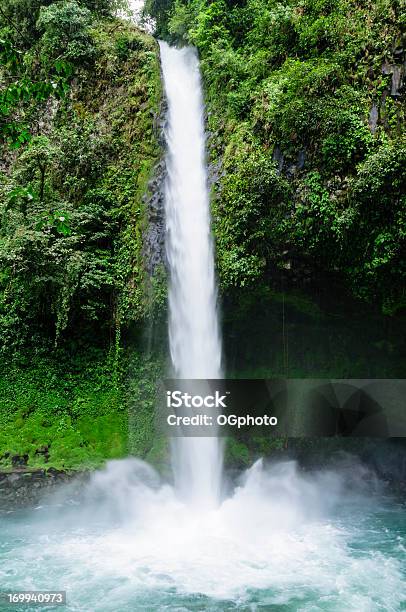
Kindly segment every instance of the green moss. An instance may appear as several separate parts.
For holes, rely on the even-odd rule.
[[[156,437],[155,435],[152,447],[145,457],[146,461],[155,467],[162,475],[166,476],[170,476],[170,447],[168,438],[162,435]]]
[[[157,11],[157,3],[151,0],[146,5],[158,22],[158,29],[196,45],[200,51],[208,111],[211,161],[221,170],[213,205],[219,276],[224,291],[241,294],[244,287],[273,286],[281,271],[298,267],[297,274],[286,273],[287,283],[297,284],[304,266],[317,281],[333,273],[335,278],[358,298],[380,306],[387,313],[404,302],[405,268],[405,182],[395,157],[404,168],[405,94],[402,89],[394,93],[391,72],[404,72],[405,51],[403,4],[398,0],[372,0],[366,3],[356,0],[318,1],[312,0],[253,0],[232,4],[219,0],[174,1],[167,3],[165,13]],[[371,194],[376,182],[382,185],[376,197]]]
[[[251,461],[251,455],[249,450],[247,446],[242,442],[230,437],[231,438],[227,438],[225,450],[225,461],[226,465],[232,466],[238,468],[246,468],[250,465]]]
[[[148,221],[144,201],[154,166],[162,154],[157,140],[156,119],[160,111],[161,88],[158,46],[155,40],[129,23],[116,19],[93,18],[91,34],[94,53],[91,63],[79,61],[75,68],[68,95],[53,106],[53,113],[39,103],[33,122],[40,116],[44,135],[37,136],[14,156],[9,158],[7,172],[2,172],[0,186],[0,208],[3,214],[0,229],[0,339],[4,348],[15,350],[33,342],[37,345],[60,344],[76,335],[106,345],[121,329],[144,317],[154,298],[146,278],[143,245]],[[10,257],[22,263],[10,273]]]
[[[143,384],[152,385],[153,368],[131,367],[130,383],[127,379],[128,359],[121,346],[128,330],[163,302],[160,274],[151,281],[147,278],[143,250],[148,220],[144,200],[154,166],[161,155],[156,125],[162,97],[158,43],[129,22],[85,10],[87,57],[71,56],[78,49],[74,39],[68,51],[73,64],[68,94],[59,101],[52,100],[52,110],[39,100],[30,119],[39,135],[6,160],[7,168],[0,175],[0,341],[4,356],[0,379],[0,466],[5,469],[21,462],[32,468],[44,466],[65,469],[80,469],[100,465],[107,459],[122,457],[129,453],[144,457],[151,450],[153,435],[153,401],[134,414],[127,388]],[[51,53],[52,41],[32,38],[32,48],[26,53]],[[52,2],[49,15],[66,19]],[[51,73],[54,67],[46,61],[42,69]],[[73,7],[80,17],[81,8]]]
[[[225,449],[225,462],[226,466],[236,469],[246,469],[252,465],[254,461],[262,457],[276,456],[285,452],[288,447],[288,440],[285,438],[272,437],[265,433],[259,432],[251,432],[248,436],[244,435],[241,439],[237,437],[227,438]]]
[[[297,312],[312,318],[320,320],[324,316],[318,304],[307,295],[298,291],[280,292],[271,289],[268,294],[271,301],[274,301],[285,306],[286,308],[290,308]]]
[[[158,381],[163,378],[163,359],[149,357],[133,350],[121,355],[119,373],[114,371],[114,354],[98,351],[85,355],[69,356],[61,349],[51,357],[28,356],[24,362],[2,366],[0,373],[0,469],[7,469],[22,462],[29,468],[50,467],[61,469],[82,469],[100,466],[107,460],[132,455],[150,460],[161,469],[168,456],[167,440],[155,432],[155,412]]]
[[[107,459],[121,457],[126,454],[128,443],[128,426],[127,407],[121,389],[115,386],[111,376],[109,359],[101,353],[97,358],[68,360],[64,354],[59,355],[60,362],[50,358],[35,359],[33,364],[3,367],[0,376],[1,399],[0,404],[0,467],[6,468],[23,461],[29,468],[52,467],[60,469],[79,469],[100,465]]]

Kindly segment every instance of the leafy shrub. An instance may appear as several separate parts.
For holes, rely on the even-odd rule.
[[[401,171],[394,168],[394,150],[401,159],[405,130],[404,91],[391,96],[391,75],[382,76],[382,63],[402,65],[404,8],[400,0],[288,0],[248,0],[244,2],[197,0],[175,1],[166,3],[159,24],[162,32],[171,23],[172,35],[195,44],[199,49],[207,99],[211,158],[216,168],[221,168],[214,207],[218,265],[222,287],[261,285],[266,287],[273,282],[275,267],[307,267],[315,278],[322,272],[334,273],[356,296],[381,304],[386,312],[393,312],[405,303],[404,278],[403,194],[399,186]],[[371,107],[376,110],[376,123],[371,130]],[[295,281],[301,276],[297,270],[285,275]],[[278,169],[273,165],[273,155],[277,158]],[[276,184],[282,185],[283,198]]]
[[[215,200],[213,212],[214,218],[214,229],[217,239],[216,243],[220,275],[223,286],[245,286],[253,283],[274,260],[280,246],[280,228],[288,207],[289,188],[286,181],[277,174],[274,162],[262,149],[248,149],[245,153],[239,152],[235,157],[231,149],[225,163],[225,173],[219,198]]]
[[[383,308],[388,314],[406,306],[406,295],[405,291],[406,269],[404,258],[406,250],[406,185],[404,179],[404,169],[406,165],[406,144],[404,140],[397,146],[385,144],[369,156],[359,168],[357,176],[351,183],[349,196],[356,213],[351,230],[351,239],[353,246],[353,259],[347,262],[348,270],[352,280],[355,292],[363,298],[372,299],[383,294]]]
[[[51,59],[62,58],[72,62],[77,63],[90,60],[94,54],[94,49],[89,29],[92,21],[91,11],[80,5],[74,0],[62,1],[54,3],[47,7],[41,7],[36,26],[43,34],[41,40],[41,49],[44,56]]]

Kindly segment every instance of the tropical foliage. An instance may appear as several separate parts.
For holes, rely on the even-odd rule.
[[[0,169],[0,350],[2,357],[0,372],[0,407],[0,466],[7,467],[20,464],[35,467],[45,464],[63,468],[94,466],[109,457],[118,457],[128,452],[128,405],[126,397],[127,379],[124,365],[122,329],[129,329],[143,318],[152,305],[143,253],[146,221],[144,197],[153,168],[160,154],[154,123],[159,112],[161,85],[156,41],[129,23],[112,16],[117,7],[107,0],[41,2],[36,0],[5,0],[0,8],[0,143],[2,150]],[[145,453],[148,447],[144,440],[142,448],[133,444],[134,452]]]
[[[158,32],[173,40],[196,45],[201,55],[208,107],[209,142],[213,164],[223,169],[214,206],[220,277],[224,288],[229,290],[261,281],[266,286],[284,270],[291,269],[291,276],[300,277],[303,266],[312,268],[315,279],[321,271],[335,273],[356,296],[381,306],[389,314],[405,307],[405,197],[405,6],[403,0],[244,0],[236,2],[221,0],[160,1],[148,0],[146,8],[156,19]]]

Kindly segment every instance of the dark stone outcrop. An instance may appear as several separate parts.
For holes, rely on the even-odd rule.
[[[0,512],[5,512],[19,508],[32,507],[36,505],[45,497],[56,490],[60,486],[75,482],[80,490],[83,483],[87,481],[89,474],[86,472],[64,472],[50,467],[48,470],[34,470],[16,469],[10,472],[0,472]]]
[[[166,174],[166,167],[165,162],[163,159],[155,166],[153,178],[149,182],[149,190],[144,199],[147,206],[148,224],[145,240],[145,257],[146,267],[149,275],[153,276],[157,268],[161,265],[166,265],[165,240],[165,220],[164,197],[164,186]]]
[[[161,158],[154,168],[153,175],[148,184],[148,190],[143,199],[147,209],[148,226],[145,237],[144,244],[144,259],[147,271],[150,276],[154,276],[155,271],[161,266],[167,267],[166,262],[165,239],[165,183],[167,172],[165,157],[166,146],[165,133],[167,121],[167,99],[163,97],[160,108],[160,111],[156,118],[155,126],[158,136],[158,141],[162,151]]]
[[[385,75],[391,76],[390,89],[390,95],[396,99],[401,97],[405,93],[406,85],[406,51],[402,48],[397,48],[393,54],[393,61],[391,62],[385,61],[382,67],[382,73]]]

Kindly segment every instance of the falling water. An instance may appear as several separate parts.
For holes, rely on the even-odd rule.
[[[221,344],[218,326],[216,281],[215,282],[213,248],[210,230],[210,213],[205,152],[204,111],[198,59],[194,48],[176,49],[161,41],[161,60],[168,106],[167,149],[167,163],[168,175],[165,194],[166,207],[167,253],[170,271],[169,300],[169,333],[170,351],[174,377],[181,379],[212,379],[221,378]],[[184,498],[201,503],[212,505],[218,500],[222,465],[222,451],[217,438],[184,438],[177,438],[173,446],[173,464],[176,487]]]
[[[328,470],[305,472],[292,460],[266,467],[260,460],[244,473],[230,494],[217,505],[221,473],[221,450],[216,438],[184,439],[173,448],[177,490],[163,482],[152,467],[135,458],[110,461],[102,471],[95,471],[81,493],[76,495],[74,482],[32,510],[8,513],[0,517],[0,584],[3,591],[67,590],[67,611],[104,612],[154,610],[287,610],[363,611],[404,609],[406,597],[404,574],[405,543],[404,505],[384,496],[386,492],[367,469],[352,458],[343,457]],[[192,49],[175,50],[161,43],[162,61],[169,107],[167,207],[168,255],[171,272],[169,333],[174,375],[185,378],[221,377],[221,350],[216,312],[216,296],[206,183],[201,90],[197,58]],[[191,513],[190,500],[199,502]],[[207,512],[208,503],[217,506]]]

